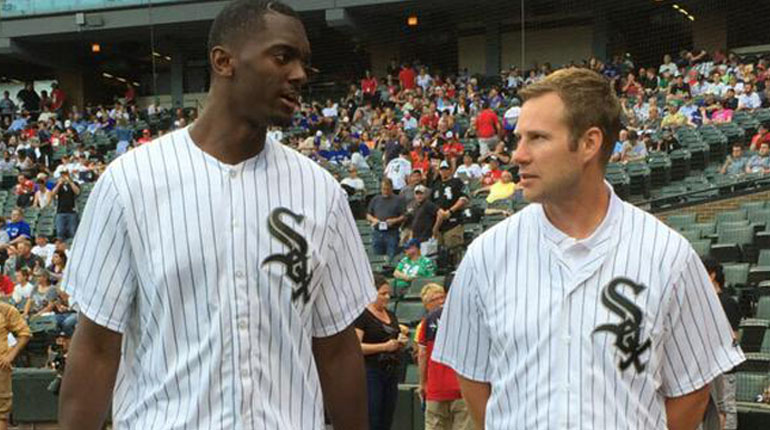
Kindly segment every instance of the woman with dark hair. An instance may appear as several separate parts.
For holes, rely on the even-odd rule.
[[[58,250],[53,252],[52,261],[51,265],[47,269],[51,277],[57,282],[61,280],[63,273],[67,263],[67,254],[63,251]]]
[[[395,314],[386,308],[391,296],[391,287],[385,278],[379,275],[375,279],[375,287],[378,293],[374,302],[367,305],[363,313],[354,324],[356,333],[360,341],[365,363],[367,377],[369,418],[370,430],[390,430],[395,410],[398,390],[399,369],[401,362],[401,356],[400,352],[406,344],[408,338],[399,324]]]

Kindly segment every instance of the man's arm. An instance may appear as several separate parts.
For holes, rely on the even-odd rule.
[[[96,430],[101,429],[107,413],[119,364],[122,338],[121,334],[100,326],[80,314],[77,327],[68,355],[68,360],[62,384],[59,405],[59,424],[63,430]]]
[[[485,429],[485,415],[487,403],[489,399],[491,391],[491,385],[488,383],[475,381],[464,378],[458,374],[458,379],[462,395],[466,403],[469,412],[477,429]]]
[[[335,430],[359,430],[368,428],[367,419],[368,415],[365,376],[362,351],[358,339],[352,325],[341,332],[331,336],[322,338],[314,338],[312,346],[326,407],[329,413]]]
[[[708,402],[709,396],[709,385],[707,385],[696,391],[683,396],[666,399],[666,411],[668,427],[669,430],[695,430],[703,419]]]

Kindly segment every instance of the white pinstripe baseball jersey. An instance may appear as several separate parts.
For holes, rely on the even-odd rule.
[[[491,393],[486,410],[487,430],[537,429],[666,429],[665,398],[691,393],[744,360],[741,350],[733,344],[732,332],[705,269],[687,241],[652,216],[611,194],[607,216],[590,238],[576,241],[555,228],[548,220],[541,205],[533,204],[481,235],[470,247],[451,286],[432,358],[451,367],[468,379],[491,383]]]
[[[63,283],[82,313],[96,323],[124,334],[122,354],[113,400],[114,421],[117,429],[323,429],[322,395],[311,349],[311,338],[333,335],[346,328],[375,296],[371,271],[344,193],[334,179],[313,162],[269,138],[259,155],[236,165],[225,165],[198,148],[184,128],[118,158],[98,181],[88,201]]]

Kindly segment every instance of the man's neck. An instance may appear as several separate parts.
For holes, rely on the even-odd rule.
[[[558,229],[574,239],[584,239],[591,236],[601,223],[609,211],[610,193],[602,180],[593,180],[579,185],[576,190],[564,198],[558,203],[543,203],[543,209],[550,222]]]
[[[224,163],[234,165],[250,158],[260,153],[265,145],[267,126],[265,125],[255,127],[236,115],[228,105],[222,101],[222,97],[215,97],[210,91],[209,104],[200,117],[190,129],[190,135],[194,143],[202,150]]]

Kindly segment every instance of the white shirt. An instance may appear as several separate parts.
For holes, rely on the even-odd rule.
[[[401,190],[406,184],[407,178],[411,172],[411,164],[408,160],[398,157],[389,162],[385,168],[384,173],[393,183],[393,190]]]
[[[761,100],[756,92],[752,92],[751,94],[742,94],[739,98],[739,106],[748,109],[756,109],[761,107]]]
[[[739,347],[733,345],[732,332],[711,282],[696,253],[685,239],[652,216],[612,195],[608,214],[592,236],[576,242],[550,224],[540,204],[533,204],[484,233],[472,243],[458,270],[442,315],[432,359],[449,366],[467,379],[491,383],[491,393],[486,410],[486,429],[495,430],[519,428],[536,429],[667,429],[665,399],[692,393],[745,359]]]
[[[122,429],[324,429],[323,401],[311,347],[311,338],[330,336],[348,327],[375,295],[371,270],[345,195],[334,178],[309,159],[269,138],[259,154],[236,165],[227,165],[210,156],[192,142],[185,127],[127,153],[111,163],[91,192],[73,245],[72,256],[62,282],[81,312],[95,323],[123,334],[123,350],[113,400],[114,427]]]
[[[659,75],[663,75],[666,71],[668,71],[672,77],[678,76],[680,74],[677,66],[675,62],[671,62],[666,64],[662,64],[659,68]]]
[[[431,85],[433,80],[431,76],[428,74],[424,74],[426,75],[419,75],[416,77],[416,81],[415,81],[417,85],[423,88],[426,92]]]
[[[52,262],[52,258],[56,249],[55,245],[49,243],[44,246],[35,245],[31,250],[31,253],[38,256],[44,260],[46,267],[50,266]]]
[[[335,104],[331,107],[326,107],[322,109],[322,113],[323,117],[334,118],[338,117],[338,106],[339,105]]]
[[[354,166],[360,170],[370,170],[370,166],[368,165],[364,156],[359,152],[354,152],[351,156],[350,160],[350,164]]]
[[[517,106],[513,106],[507,110],[504,114],[504,119],[510,124],[511,124],[515,123],[518,119],[520,115],[521,109],[521,107]]]
[[[359,191],[365,189],[365,184],[363,180],[359,177],[355,178],[348,177],[344,178],[340,181],[341,186],[342,185],[346,185],[352,188],[357,191]]]
[[[32,284],[28,282],[28,283],[23,285],[19,284],[16,285],[12,294],[12,298],[14,302],[18,304],[22,304],[25,300],[30,298],[35,288]]]
[[[474,163],[469,166],[463,164],[457,167],[454,177],[458,177],[461,175],[465,175],[472,179],[475,178],[479,178],[483,176],[482,168],[478,164]]]

